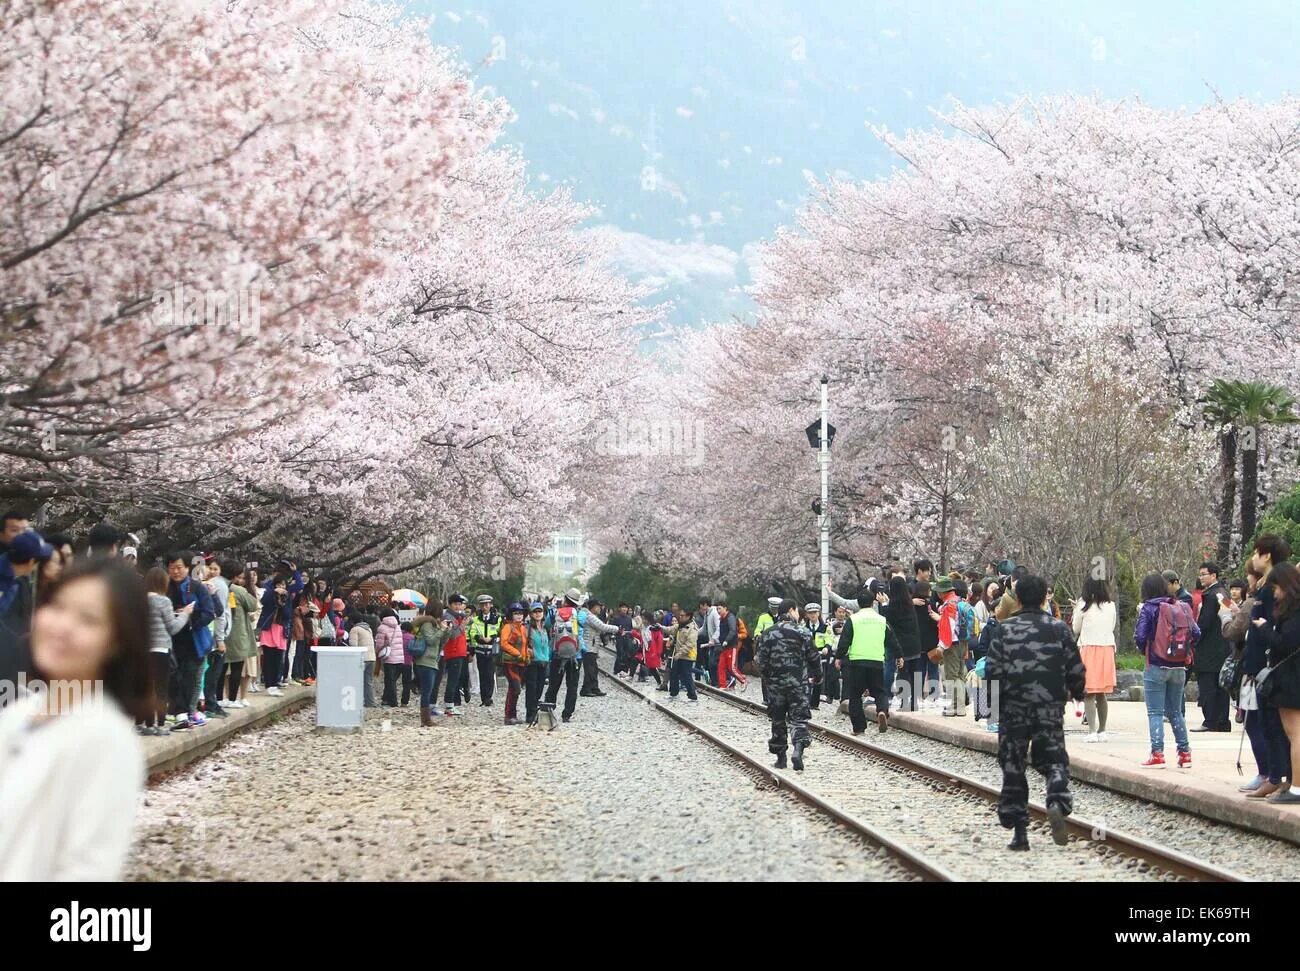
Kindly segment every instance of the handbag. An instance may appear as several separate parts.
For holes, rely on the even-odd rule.
[[[1218,674],[1218,683],[1221,689],[1228,691],[1235,678],[1238,665],[1237,657],[1229,656],[1225,660]]]
[[[1271,701],[1276,689],[1276,682],[1271,675],[1282,666],[1296,656],[1300,649],[1293,652],[1275,666],[1266,666],[1255,676],[1254,686],[1257,703],[1260,708],[1271,706]]]

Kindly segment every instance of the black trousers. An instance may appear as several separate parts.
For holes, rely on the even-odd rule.
[[[496,680],[495,659],[492,654],[475,651],[475,657],[478,670],[480,686],[480,698],[483,704],[488,705],[492,704]]]
[[[849,713],[853,732],[859,733],[865,730],[866,720],[862,700],[864,692],[870,691],[878,712],[888,712],[889,700],[884,684],[884,669],[883,662],[863,660],[852,660],[844,662],[845,693],[849,703]]]
[[[924,653],[904,660],[903,677],[906,683],[901,706],[904,710],[915,711],[920,710],[920,703],[925,699],[925,681],[928,659]]]
[[[684,689],[688,697],[693,701],[697,698],[694,675],[694,662],[687,658],[673,659],[670,671],[670,696],[675,698],[678,694],[680,689]]]
[[[544,682],[548,665],[544,662],[533,661],[526,666],[524,673],[525,721],[530,724],[535,721]]]
[[[151,651],[149,655],[149,667],[152,693],[151,714],[140,722],[147,727],[162,727],[166,725],[171,685],[172,658],[169,652],[155,652]]]
[[[578,663],[576,659],[563,659],[555,658],[550,662],[549,673],[549,682],[545,698],[545,703],[553,709],[557,699],[561,680],[565,681],[566,689],[565,703],[562,714],[566,718],[572,715],[576,707],[578,692]]]
[[[581,692],[584,696],[593,695],[599,691],[597,657],[595,653],[585,652],[582,656],[583,678]]]
[[[279,685],[281,674],[282,663],[286,652],[281,650],[268,647],[263,649],[262,656],[262,677],[263,683],[268,689]]]
[[[402,686],[402,696],[401,705],[408,705],[412,691],[413,675],[411,665],[396,663],[385,663],[383,667],[384,673],[384,686],[382,698],[382,705],[392,707],[397,705],[397,686],[400,679]]]
[[[1230,729],[1231,725],[1229,710],[1229,697],[1227,692],[1218,685],[1218,671],[1213,672],[1197,672],[1198,696],[1198,705],[1202,709],[1205,725],[1212,729]]]
[[[462,678],[468,678],[467,657],[457,657],[455,658],[444,658],[440,670],[446,683],[444,699],[444,705],[456,705],[461,694]]]
[[[208,654],[208,663],[204,677],[204,690],[205,710],[209,712],[219,709],[220,690],[226,665],[224,652],[217,652],[215,649]]]
[[[243,675],[244,661],[242,661],[230,662],[226,665],[227,677],[227,682],[224,687],[225,700],[234,701],[238,700],[238,694]],[[218,685],[219,701],[223,692],[222,685]]]

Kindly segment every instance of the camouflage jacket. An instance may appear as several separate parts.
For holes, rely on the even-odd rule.
[[[1079,700],[1084,697],[1085,669],[1071,631],[1067,625],[1039,609],[1022,609],[995,627],[986,661],[986,680],[997,683],[997,699],[1002,719],[1060,719],[1064,704],[1070,697]]]
[[[785,619],[765,631],[758,644],[755,655],[755,661],[759,666],[765,681],[770,684],[804,685],[810,669],[820,667],[820,654],[813,641],[813,634],[804,626]]]

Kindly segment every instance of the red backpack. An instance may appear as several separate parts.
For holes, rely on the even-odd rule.
[[[1181,601],[1163,601],[1158,604],[1158,616],[1155,634],[1150,646],[1150,656],[1159,660],[1167,666],[1191,666],[1194,655],[1194,645],[1192,635],[1193,616],[1190,606]]]

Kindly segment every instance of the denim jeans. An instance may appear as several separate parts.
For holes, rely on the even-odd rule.
[[[1190,752],[1187,729],[1183,713],[1184,689],[1186,678],[1186,669],[1181,667],[1169,668],[1148,665],[1144,672],[1143,683],[1147,709],[1152,752],[1164,752],[1164,737],[1163,722],[1167,716],[1172,727],[1178,752]]]
[[[431,708],[435,702],[439,669],[433,667],[416,665],[414,671],[419,683],[420,699],[421,708]]]

